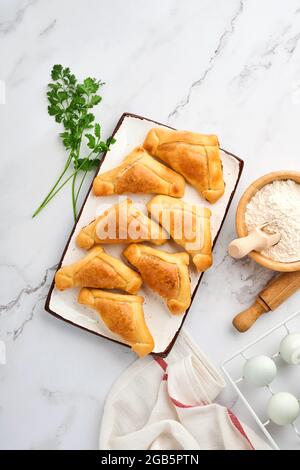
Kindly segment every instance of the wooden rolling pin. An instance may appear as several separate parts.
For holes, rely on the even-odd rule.
[[[274,310],[289,297],[297,291],[300,287],[300,271],[290,272],[282,274],[271,280],[269,284],[260,292],[254,304],[249,308],[235,316],[233,320],[233,324],[238,331],[243,332],[247,331],[262,314]]]

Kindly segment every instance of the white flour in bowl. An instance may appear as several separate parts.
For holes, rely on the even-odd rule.
[[[291,180],[278,180],[266,185],[255,194],[246,207],[245,217],[245,221],[248,232],[268,222],[268,226],[263,230],[269,233],[277,232],[281,234],[281,239],[277,244],[261,252],[265,256],[275,261],[288,262],[292,262],[300,260],[300,185]]]

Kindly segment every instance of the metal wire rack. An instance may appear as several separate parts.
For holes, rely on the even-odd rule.
[[[265,436],[268,440],[272,448],[276,450],[280,449],[268,429],[269,424],[270,426],[270,420],[262,421],[259,417],[257,413],[250,404],[243,392],[240,389],[239,385],[243,382],[244,378],[241,376],[234,378],[228,370],[229,365],[237,358],[241,357],[245,362],[251,357],[246,355],[249,350],[259,343],[263,342],[267,337],[273,334],[277,331],[281,331],[285,335],[295,331],[290,325],[292,321],[297,319],[300,320],[300,310],[287,318],[276,326],[268,330],[268,331],[224,361],[221,366],[224,373],[228,380],[234,388],[242,401],[251,414],[254,419]],[[298,438],[300,444],[300,431],[294,423],[290,425]],[[268,385],[262,388],[267,389],[270,395],[274,395],[274,391],[270,385]],[[269,355],[273,360],[280,356],[279,352],[277,351]],[[300,323],[298,329],[300,332]]]

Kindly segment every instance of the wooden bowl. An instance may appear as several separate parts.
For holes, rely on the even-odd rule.
[[[243,237],[248,235],[247,229],[245,223],[245,215],[246,207],[250,200],[256,193],[260,189],[267,184],[271,183],[276,180],[294,180],[295,182],[300,184],[300,172],[290,171],[280,171],[276,172],[273,172],[261,177],[255,181],[246,189],[239,202],[236,214],[236,230],[239,237]],[[281,262],[272,260],[255,251],[251,251],[248,256],[261,265],[275,271],[285,272],[300,271],[300,261],[292,262]]]

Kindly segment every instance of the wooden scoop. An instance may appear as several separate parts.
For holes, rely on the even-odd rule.
[[[269,234],[262,230],[269,224],[267,223],[259,227],[257,227],[246,236],[234,240],[229,244],[228,249],[229,254],[234,258],[239,259],[249,254],[253,250],[257,251],[261,251],[270,247],[278,243],[280,239],[281,235],[279,233]]]
[[[274,310],[289,297],[297,291],[300,287],[300,271],[288,272],[275,277],[259,294],[254,304],[249,308],[235,316],[233,320],[233,324],[238,331],[243,332],[247,331],[262,314]]]

